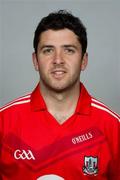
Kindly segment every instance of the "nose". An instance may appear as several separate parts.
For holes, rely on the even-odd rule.
[[[55,50],[53,61],[54,64],[64,64],[64,60],[62,50]]]

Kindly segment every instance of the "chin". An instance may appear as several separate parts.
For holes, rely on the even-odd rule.
[[[76,78],[77,79],[72,80],[74,79],[68,79],[70,80],[66,79],[68,80],[63,79],[65,80],[55,81],[54,79],[54,81],[51,79],[42,79],[42,81],[44,85],[45,86],[47,86],[45,87],[55,92],[60,92],[58,93],[63,92],[69,90],[74,86],[75,86],[76,82],[77,84],[78,79]]]
[[[66,91],[70,89],[72,86],[71,84],[62,84],[58,83],[56,86],[54,83],[53,87],[51,84],[49,87],[51,90],[57,93],[61,93]]]
[[[55,91],[53,92],[58,92],[59,93],[64,91],[68,88],[66,87],[59,86],[58,88],[58,86],[56,87],[57,86],[51,86],[51,90]]]

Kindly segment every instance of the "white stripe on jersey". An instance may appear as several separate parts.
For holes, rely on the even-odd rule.
[[[28,94],[28,95],[20,97],[14,100],[13,102],[18,101],[23,99],[30,98],[31,94]]]
[[[31,94],[30,94],[23,96],[16,99],[15,99],[4,106],[2,107],[5,107],[9,105],[19,101],[20,100],[21,100],[25,99],[30,98]]]
[[[116,112],[114,112],[110,109],[109,108],[108,106],[107,106],[103,103],[94,98],[92,98],[93,103],[96,102],[94,103],[104,107],[110,111],[114,114],[119,118],[120,118],[120,114],[119,116]]]
[[[11,101],[5,105],[0,108],[1,109],[2,109],[7,106],[19,101],[20,100],[22,100],[27,99],[31,97],[31,94],[27,94],[27,95],[17,98],[12,101]]]
[[[93,103],[91,103],[92,106],[107,112],[119,120],[120,123],[120,119],[116,114],[105,107],[103,107],[100,105]]]
[[[24,104],[30,102],[30,99],[26,100],[24,100],[16,102],[14,102],[11,104],[9,104],[0,109],[0,113],[1,112],[6,109],[15,105],[22,104]]]
[[[107,107],[108,106],[105,106],[106,105],[101,102],[93,98],[91,100],[104,106]]]

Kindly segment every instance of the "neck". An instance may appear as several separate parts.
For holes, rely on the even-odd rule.
[[[52,90],[45,87],[41,81],[40,83],[41,93],[43,97],[47,107],[48,111],[61,123],[63,122],[70,117],[75,111],[79,96],[80,92],[80,85],[79,80],[74,86],[66,90],[61,92],[57,92]],[[62,120],[60,120],[61,118]],[[59,121],[63,121],[61,122]]]

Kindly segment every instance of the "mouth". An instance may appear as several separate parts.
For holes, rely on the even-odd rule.
[[[64,76],[67,72],[65,70],[61,69],[56,69],[51,72],[51,73],[53,77],[57,79],[61,79],[63,76],[64,78]]]

